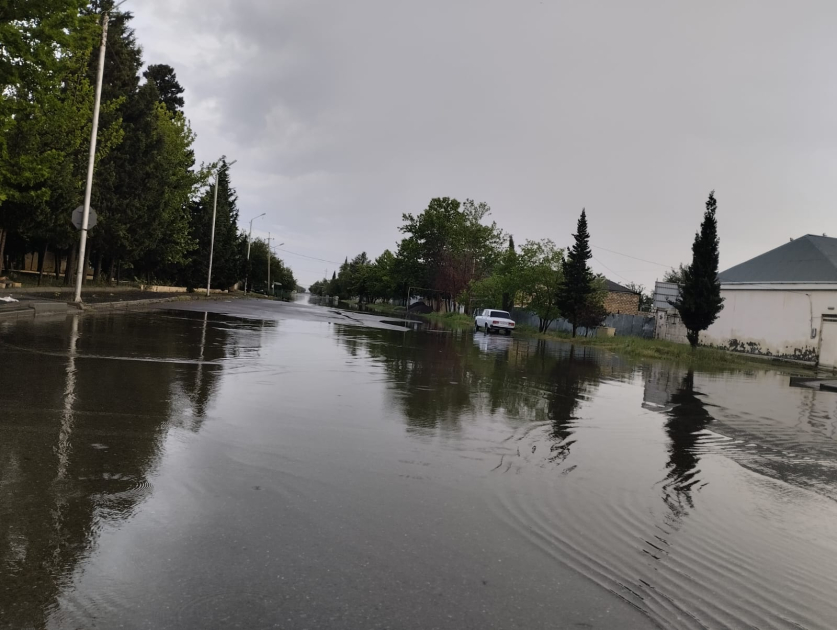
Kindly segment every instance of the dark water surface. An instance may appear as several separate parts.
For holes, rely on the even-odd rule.
[[[707,374],[660,363],[640,364],[592,349],[536,340],[433,331],[387,329],[323,308],[243,301],[162,311],[0,323],[0,628],[692,628],[829,629],[837,627],[837,394],[787,387],[787,374],[757,370]]]

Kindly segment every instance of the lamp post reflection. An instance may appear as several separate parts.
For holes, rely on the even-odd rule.
[[[69,343],[65,387],[63,396],[64,400],[57,450],[58,458],[58,466],[57,479],[65,479],[68,467],[71,449],[71,437],[74,421],[74,405],[76,398],[76,368],[77,348],[79,336],[79,315],[73,315]]]

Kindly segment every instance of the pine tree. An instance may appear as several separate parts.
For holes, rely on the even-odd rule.
[[[244,257],[246,253],[246,236],[238,232],[238,221],[237,194],[230,181],[230,172],[226,160],[222,158],[218,171],[217,181],[213,180],[200,197],[191,204],[190,230],[189,239],[195,246],[183,271],[185,284],[192,288],[205,286],[208,272],[208,262],[212,233],[212,216],[214,201],[214,186],[218,186],[217,204],[212,273],[212,288],[227,289],[244,278]],[[251,255],[254,271],[257,265],[255,250]],[[257,242],[253,241],[253,247],[257,248]],[[266,253],[263,261],[266,267]]]
[[[692,263],[683,270],[683,282],[680,295],[674,305],[687,329],[687,338],[693,348],[697,346],[700,332],[707,329],[717,318],[723,307],[723,299],[720,294],[720,282],[718,274],[719,260],[719,242],[716,215],[717,203],[712,190],[706,203],[706,209],[700,230],[696,235],[692,248],[693,256]]]
[[[147,70],[143,73],[143,77],[149,82],[153,82],[156,86],[160,100],[172,114],[182,111],[185,102],[182,96],[184,89],[178,81],[174,70],[171,66],[163,64],[153,64],[148,66]]]
[[[577,233],[573,235],[575,239],[575,243],[569,250],[564,263],[564,274],[563,281],[558,290],[557,299],[557,306],[564,317],[571,323],[573,337],[575,337],[578,326],[586,307],[588,298],[594,291],[594,275],[586,262],[593,256],[589,244],[589,236],[585,209],[583,209],[577,225]]]

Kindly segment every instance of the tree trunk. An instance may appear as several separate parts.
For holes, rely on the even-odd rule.
[[[116,280],[117,286],[119,286],[121,279],[121,261],[118,261],[116,267]]]
[[[115,258],[111,258],[109,262],[109,270],[107,280],[107,284],[111,286],[115,273],[115,268],[116,262]]]
[[[38,265],[38,279],[37,286],[41,286],[44,268],[44,264],[46,255],[48,251],[48,244],[44,245],[43,254],[39,256]]]
[[[4,269],[4,253],[6,240],[7,230],[5,229],[0,229],[0,277],[2,277]]]
[[[70,286],[73,270],[75,263],[76,256],[77,250],[77,245],[78,244],[74,243],[71,250],[68,254],[66,266],[65,271],[64,282],[64,286]]]
[[[572,322],[572,337],[575,338],[576,336],[577,328],[577,324],[576,322]]]
[[[101,277],[101,273],[103,265],[104,254],[100,251],[97,256],[96,260],[96,264],[94,269],[93,282],[95,284],[99,284]]]
[[[57,249],[54,253],[54,277],[56,282],[59,280],[60,276],[61,261],[62,261],[63,256]]]
[[[699,340],[699,332],[701,331],[687,329],[687,338],[690,344],[693,349],[697,347]]]

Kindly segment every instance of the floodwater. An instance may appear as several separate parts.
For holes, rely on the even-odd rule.
[[[243,300],[183,305],[167,310],[0,322],[0,628],[688,628],[831,629],[837,627],[837,394],[788,387],[788,376],[769,369],[705,373],[663,363],[636,363],[590,348],[516,337],[397,328],[372,317],[321,307]]]

